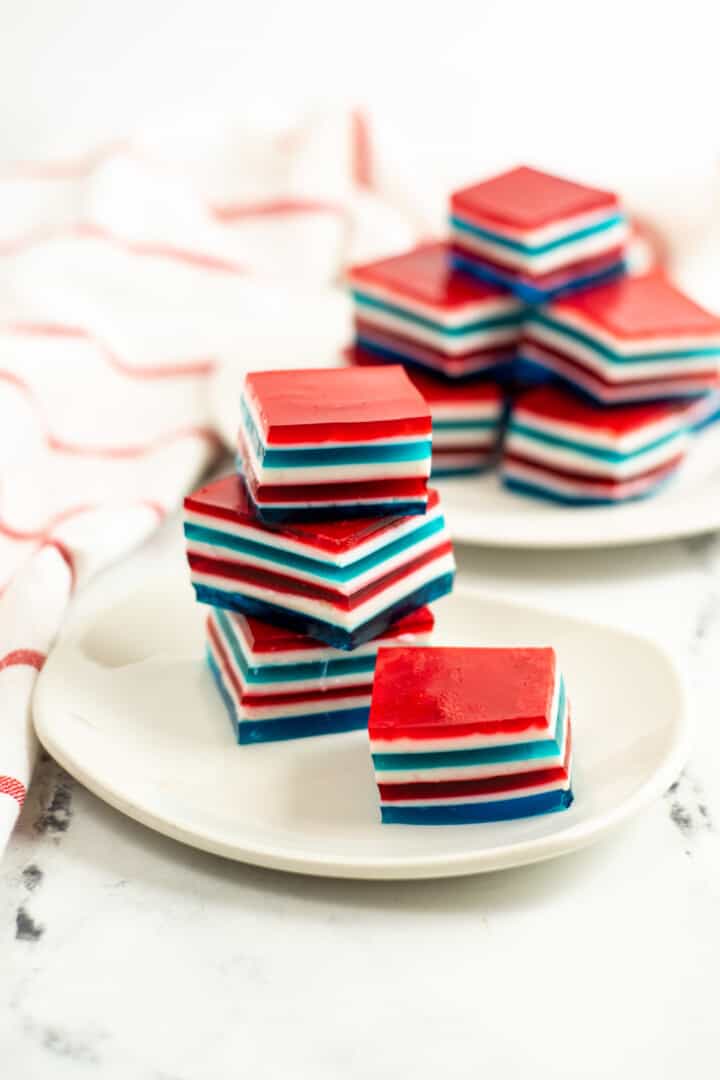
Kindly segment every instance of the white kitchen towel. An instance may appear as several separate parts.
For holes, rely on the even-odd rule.
[[[0,853],[5,846],[30,782],[37,749],[30,718],[33,685],[60,627],[71,595],[99,570],[145,539],[210,463],[219,447],[209,408],[209,383],[222,364],[245,368],[288,365],[293,346],[304,359],[342,347],[350,330],[349,310],[338,302],[337,282],[347,262],[387,253],[412,243],[419,223],[373,193],[369,137],[362,116],[352,112],[264,115],[256,111],[234,126],[207,122],[181,134],[165,131],[109,145],[81,160],[12,166],[0,172]]]

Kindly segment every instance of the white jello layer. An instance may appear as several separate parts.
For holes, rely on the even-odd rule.
[[[483,217],[481,214],[471,214],[458,210],[455,215],[485,230],[494,232],[510,240],[533,247],[535,247],[554,242],[574,233],[603,223],[621,212],[618,204],[606,206],[600,209],[562,217],[542,226],[531,229],[523,229],[506,225],[499,226],[497,222]]]
[[[525,409],[521,401],[513,410],[513,422],[525,424],[542,433],[573,441],[580,441],[585,445],[605,451],[615,451],[621,453],[632,453],[658,440],[682,430],[685,424],[682,418],[676,411],[634,430],[624,433],[615,433],[607,429],[601,429],[551,417],[545,417],[535,412]]]
[[[434,350],[406,336],[400,340],[392,338],[378,327],[363,327],[361,333],[361,344],[370,345],[402,354],[402,358],[450,377],[461,377],[486,371],[510,359],[501,353],[499,358],[495,349],[459,356],[454,356],[442,350]],[[512,349],[514,342],[498,347],[499,350]],[[389,363],[392,358],[386,357]]]
[[[624,221],[609,228],[582,239],[567,242],[543,254],[529,255],[468,232],[455,226],[451,227],[452,239],[462,248],[488,258],[495,263],[532,275],[541,275],[560,269],[572,263],[601,255],[626,243],[628,236],[628,227]]]
[[[326,601],[288,593],[280,590],[245,582],[239,582],[220,573],[203,573],[191,570],[192,585],[201,585],[231,593],[239,593],[300,614],[316,618],[350,632],[356,629],[438,577],[455,571],[455,562],[451,553],[439,557],[386,588],[351,611],[343,610]]]

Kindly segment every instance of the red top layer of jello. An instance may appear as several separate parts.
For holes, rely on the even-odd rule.
[[[449,311],[510,295],[500,288],[480,282],[469,275],[465,275],[453,269],[451,261],[452,250],[449,244],[438,242],[424,245],[400,255],[353,268],[349,274],[350,284],[362,290],[363,286],[380,288],[397,295],[399,299],[413,300],[445,311]]]
[[[329,647],[323,642],[252,617],[228,613],[229,618],[235,621],[240,631],[254,653],[271,653],[290,651],[325,650]],[[429,607],[422,607],[398,620],[379,636],[380,640],[394,639],[406,635],[428,634],[434,627],[434,617]],[[338,651],[339,656],[346,655]]]
[[[582,214],[605,209],[611,210],[618,205],[617,196],[612,192],[585,186],[523,165],[500,175],[454,193],[451,198],[452,212],[469,221],[475,219],[499,229],[532,230]]]
[[[571,392],[550,386],[529,390],[521,396],[516,405],[516,409],[547,420],[569,423],[595,431],[603,431],[611,435],[621,436],[636,431],[670,417],[675,417],[681,427],[687,422],[687,403],[656,403],[607,406],[595,405]]]
[[[391,531],[408,518],[398,517],[374,517],[301,523],[297,522],[274,526],[264,525],[256,516],[243,482],[235,472],[202,487],[185,499],[184,506],[187,511],[194,511],[217,519],[217,527],[221,529],[224,521],[245,525],[260,533],[266,534],[269,539],[287,539],[332,553],[340,554]],[[427,509],[428,513],[439,504],[438,492],[429,488]],[[413,519],[422,524],[422,517]],[[263,536],[257,536],[258,542],[262,542]]]
[[[370,737],[384,740],[402,738],[426,739],[462,736],[468,734],[491,734],[549,728],[554,718],[551,714],[556,679],[556,660],[553,648],[476,648],[401,647],[379,650],[369,724]]]
[[[400,365],[387,365],[376,368],[339,368],[260,372],[247,375],[245,393],[251,402],[261,426],[264,442],[274,446],[290,446],[297,443],[322,444],[326,442],[347,442],[417,435],[421,437],[429,435],[431,429],[430,412],[421,394],[415,389]]]
[[[720,318],[708,312],[678,289],[660,272],[625,278],[617,282],[591,289],[550,305],[547,313],[561,319],[565,313],[571,316],[575,314],[617,338],[627,340],[653,338],[719,336],[720,332]]]

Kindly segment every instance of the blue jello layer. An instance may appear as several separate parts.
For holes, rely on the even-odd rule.
[[[385,805],[381,807],[381,816],[383,824],[431,825],[461,825],[502,821],[548,813],[568,808],[573,800],[572,790],[546,792],[524,797],[480,803],[470,803],[450,805],[395,806]]]
[[[259,721],[240,720],[233,701],[224,684],[222,675],[212,655],[208,651],[207,662],[222,698],[228,710],[238,744],[247,744],[285,740],[344,732],[366,728],[369,714],[369,707],[338,710],[293,717]]]
[[[217,546],[260,559],[272,566],[310,573],[332,584],[345,584],[383,564],[389,559],[405,552],[417,544],[441,532],[444,527],[444,519],[440,516],[425,522],[419,522],[411,532],[387,544],[364,558],[343,567],[268,545],[238,537],[228,533],[189,523],[184,524],[184,534],[187,539],[213,546]]]
[[[528,304],[535,305],[572,294],[582,289],[612,281],[623,276],[628,271],[624,258],[597,273],[581,274],[557,288],[548,290],[532,285],[526,280],[518,280],[511,275],[481,261],[479,257],[466,257],[454,251],[452,257],[454,265],[459,269],[483,281],[505,287]]]
[[[358,291],[353,291],[352,296],[357,305],[370,307],[385,312],[419,326],[451,338],[458,338],[484,330],[492,330],[508,327],[519,326],[523,321],[524,313],[520,311],[485,319],[481,319],[459,326],[449,327],[441,323],[411,312],[406,308],[379,300]]]
[[[236,592],[227,592],[218,588],[201,585],[194,585],[197,602],[263,619],[276,625],[301,632],[342,650],[351,650],[381,633],[399,618],[448,594],[452,589],[454,573],[444,573],[382,611],[362,625],[351,631],[317,618],[304,615],[292,610]]]
[[[451,768],[463,766],[496,765],[511,762],[540,759],[558,754],[563,743],[565,723],[565,684],[561,678],[555,722],[556,726],[556,735],[554,739],[540,740],[465,750],[449,751],[423,751],[403,753],[379,753],[371,755],[376,770],[409,770],[435,768]]]
[[[611,499],[603,497],[581,496],[576,496],[565,494],[539,484],[521,481],[501,473],[501,479],[504,486],[515,493],[543,499],[557,504],[580,507],[605,506],[613,506],[629,502],[641,501],[655,494],[663,488],[671,478],[666,476],[659,482],[650,488],[638,494],[621,499]]]

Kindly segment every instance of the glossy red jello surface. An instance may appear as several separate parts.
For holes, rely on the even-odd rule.
[[[251,404],[261,427],[261,433],[265,444],[279,447],[297,444],[316,444],[410,436],[424,437],[430,434],[430,415],[425,401],[409,380],[400,365],[387,365],[376,368],[343,368],[261,372],[247,375],[245,395]]]
[[[452,246],[443,242],[423,245],[400,255],[353,268],[349,275],[350,284],[362,291],[363,287],[376,287],[396,294],[400,298],[417,301],[439,309],[451,311],[484,301],[508,296],[508,292],[489,284],[485,284],[455,270],[451,263]]]
[[[417,647],[413,648],[379,649],[369,724],[370,739],[388,740],[399,738],[430,739],[475,734],[515,733],[549,728],[553,719],[551,714],[556,680],[556,658],[553,648],[510,648]]]
[[[501,231],[505,228],[523,231],[537,229],[569,217],[606,209],[610,211],[618,204],[617,196],[611,192],[586,186],[530,167],[521,166],[457,192],[451,198],[452,213],[471,221],[475,219]]]

